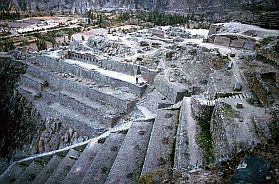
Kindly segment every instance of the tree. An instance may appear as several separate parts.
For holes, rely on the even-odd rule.
[[[41,39],[37,39],[36,41],[36,45],[38,49],[38,51],[45,50],[47,49],[47,45],[45,41],[46,40]]]
[[[5,39],[1,40],[0,38],[0,51],[7,52],[11,50],[15,49],[15,47],[13,41],[10,39]]]

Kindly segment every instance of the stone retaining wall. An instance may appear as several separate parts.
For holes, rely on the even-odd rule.
[[[105,69],[122,73],[129,75],[135,76],[136,75],[137,67],[139,66],[140,68],[141,74],[144,79],[150,83],[153,83],[154,77],[156,76],[157,72],[156,70],[151,70],[146,67],[147,66],[136,65],[136,64],[118,61],[116,61],[112,59],[98,59],[95,55],[87,53],[83,54],[75,52],[70,52],[69,55],[69,59],[77,60],[82,61],[87,63],[92,64]]]
[[[109,85],[115,87],[127,87],[138,96],[141,96],[144,90],[144,86],[139,86],[128,82],[113,78],[100,74],[100,73],[93,70],[88,70],[76,65],[70,64],[62,61],[58,59],[58,60],[45,56],[39,56],[36,58],[36,62],[43,67],[56,71],[63,73],[70,73],[76,76],[81,77],[86,79],[90,79],[99,83],[101,83]]]
[[[268,106],[267,96],[268,96],[267,92],[266,91],[261,84],[261,79],[260,75],[258,75],[254,72],[250,72],[246,71],[244,74],[245,76],[250,89],[254,92],[259,99],[262,104],[266,107]]]
[[[165,79],[164,76],[158,75],[157,75],[154,80],[154,85],[156,89],[169,99],[172,103],[176,103],[182,100],[184,96],[190,96],[190,94],[187,89],[178,86],[174,84],[172,84]]]
[[[218,45],[222,45],[223,46],[236,48],[240,49],[253,50],[255,49],[256,44],[255,40],[245,37],[244,37],[240,35],[237,36],[233,35],[217,34],[213,34],[211,35],[210,35],[208,39],[207,39],[209,43],[213,43]]]
[[[33,74],[47,81],[48,81],[50,87],[54,89],[55,90],[68,90],[89,98],[93,100],[103,101],[104,102],[110,104],[115,107],[117,107],[121,109],[126,112],[131,110],[130,108],[132,107],[134,102],[127,99],[126,101],[118,98],[112,95],[107,94],[93,88],[88,88],[90,87],[86,85],[66,78],[63,78],[54,74],[55,73],[50,73],[44,70],[37,68],[38,67],[29,66],[27,70],[28,72]],[[48,96],[51,98],[51,95]],[[54,99],[49,99],[52,100],[56,100]]]

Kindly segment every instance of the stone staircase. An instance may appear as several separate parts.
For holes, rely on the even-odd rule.
[[[187,160],[187,157],[180,157],[181,148],[180,139],[184,146],[187,141],[182,133],[189,130],[185,128],[187,123],[185,114],[191,103],[189,96],[186,109],[184,101],[176,103],[184,95],[182,90],[168,92],[168,85],[160,84],[154,87],[148,86],[147,91],[143,93],[144,87],[124,79],[119,86],[106,81],[112,79],[106,75],[104,81],[96,81],[91,75],[85,73],[91,71],[80,69],[76,64],[63,65],[61,60],[44,62],[35,58],[24,62],[28,65],[27,72],[22,78],[18,87],[18,91],[32,102],[36,109],[42,112],[42,118],[52,117],[57,118],[68,125],[77,129],[85,135],[92,136],[89,140],[54,151],[40,154],[15,162],[0,176],[0,183],[57,183],[65,184],[71,183],[75,184],[82,183],[106,183],[110,184],[121,183],[147,183],[151,180],[161,183],[173,177],[174,172],[184,172],[193,165],[189,159],[183,167],[174,167],[181,160]],[[123,115],[129,113],[129,119],[111,128]],[[96,70],[100,73],[96,67],[89,65]],[[138,102],[138,98],[143,94],[142,98]]]
[[[53,118],[59,119],[65,126],[70,127],[91,138],[99,135],[106,129],[114,126],[122,116],[131,112],[136,102],[145,90],[145,82],[142,78],[141,85],[137,84],[134,76],[103,69],[97,66],[76,60],[59,59],[45,54],[43,54],[20,61],[27,65],[26,73],[22,76],[17,88],[18,92],[28,99],[38,111],[42,117],[42,119]]]
[[[247,99],[251,97],[251,94],[249,93],[235,93],[237,94],[233,94],[229,96],[224,97],[220,97],[215,99],[202,98],[204,99],[198,98],[199,100],[203,105],[214,106],[217,101],[222,101],[226,99]]]
[[[198,169],[202,164],[203,163],[201,150],[198,144],[197,143],[198,132],[197,128],[198,124],[194,118],[193,117],[191,105],[191,97],[185,97],[182,101],[179,117],[180,122],[177,129],[176,140],[175,150],[174,165],[173,167],[175,171],[184,171],[188,169]]]
[[[153,90],[144,97],[137,105],[149,112],[144,115],[144,117],[111,129],[97,137],[75,145],[69,146],[65,148],[47,153],[42,154],[15,162],[0,176],[0,183],[59,183],[64,184],[73,183],[105,183],[109,184],[124,183],[137,183],[141,182],[145,183],[151,180],[162,182],[173,177],[173,167],[179,160],[177,156],[181,150],[180,144],[176,143],[178,137],[183,138],[180,133],[186,131],[185,126],[185,116],[181,116],[185,110],[184,108],[181,113],[178,107],[174,108],[171,107],[159,109],[159,103],[168,102],[160,97],[156,100],[150,101],[154,95],[159,91]],[[149,115],[154,110],[156,110],[156,114],[150,120]],[[184,166],[183,169],[176,168],[176,172],[184,172]],[[155,105],[156,109],[152,110],[154,101],[157,101]]]

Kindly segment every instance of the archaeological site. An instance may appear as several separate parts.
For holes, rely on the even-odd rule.
[[[53,0],[1,0],[0,7],[0,184],[172,184],[213,183],[274,184],[279,183],[279,139],[278,134],[279,118],[278,2],[274,0],[238,0],[230,2],[226,0],[207,1],[203,0],[137,0],[133,1]]]

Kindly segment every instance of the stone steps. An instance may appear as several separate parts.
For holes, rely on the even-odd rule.
[[[68,173],[71,169],[71,168],[77,160],[79,156],[80,153],[77,151],[73,149],[70,149],[66,156],[60,163],[57,167],[52,173],[48,179],[45,183],[46,184],[57,184],[62,183],[63,180],[62,180]]]
[[[31,183],[38,175],[43,168],[45,166],[41,163],[39,163],[35,161],[33,161],[19,177],[15,183],[18,184],[27,183]]]
[[[120,149],[113,165],[107,178],[105,183],[108,184],[123,183],[136,184],[138,183],[138,179],[141,173],[141,168],[144,161],[145,156],[153,124],[153,122],[133,122],[122,145]]]
[[[164,178],[159,178],[161,182],[165,179],[165,176],[170,176],[172,173],[171,169],[173,161],[173,156],[175,140],[174,140],[176,131],[178,115],[178,110],[159,110],[155,122],[133,122],[126,136],[124,132],[118,132],[110,133],[106,139],[100,138],[96,140],[89,142],[85,148],[79,149],[83,152],[77,151],[77,148],[71,149],[62,157],[57,153],[47,156],[51,158],[50,161],[41,168],[41,172],[36,174],[36,177],[32,184],[49,183],[68,183],[84,183],[105,183],[109,184],[120,183],[138,183],[140,175],[144,176],[149,173],[164,172]],[[31,164],[33,160],[22,163]],[[29,183],[33,182],[25,182]]]
[[[20,94],[21,94],[30,101],[33,102],[35,100],[39,99],[41,97],[41,93],[37,90],[33,88],[23,85],[22,85],[17,88],[17,89]]]
[[[121,145],[125,137],[125,134],[121,133],[110,133],[105,142],[102,149],[100,150],[92,163],[81,183],[84,184],[94,183],[95,184],[104,183],[109,172],[113,164],[118,152]]]
[[[161,182],[165,180],[170,178],[172,174],[173,152],[175,141],[176,128],[178,123],[178,110],[158,110],[158,111],[153,127],[151,134],[149,143],[145,159],[141,173],[141,177],[145,177],[151,174],[151,176],[155,176],[157,172],[161,173],[159,177],[159,174],[157,179]]]
[[[235,94],[230,96],[218,98],[213,100],[206,100],[206,105],[210,106],[214,106],[217,100],[218,101],[226,99],[246,99],[251,97],[252,96],[248,93],[241,93],[239,94]]]
[[[125,74],[109,70],[105,70],[97,67],[96,65],[85,63],[81,61],[75,60],[57,60],[53,58],[46,56],[40,56],[42,57],[38,57],[36,61],[38,66],[61,73],[65,73],[68,74],[70,73],[77,77],[88,79],[97,83],[102,84],[109,85],[113,87],[126,87],[130,89],[133,93],[139,96],[142,94],[145,88],[145,84],[141,85],[136,84],[136,81],[135,76]]]
[[[109,104],[126,112],[130,111],[135,102],[137,98],[136,95],[129,92],[118,89],[113,88],[109,86],[97,86],[92,84],[92,82],[87,82],[73,78],[68,77],[68,78],[63,77],[54,72],[49,71],[32,64],[28,63],[27,72],[32,74],[48,82],[50,88],[54,91],[66,90],[72,92],[77,93],[83,96],[91,99],[95,101],[100,101]]]
[[[47,81],[44,80],[34,76],[31,74],[27,73],[23,75],[22,74],[21,80],[21,84],[23,84],[31,88],[33,88],[39,91],[41,91],[43,87],[43,86],[47,86]]]
[[[166,79],[163,75],[157,75],[154,80],[154,85],[157,90],[166,97],[168,98],[171,103],[176,103],[182,100],[184,96],[190,96],[190,92],[186,89],[180,85],[175,82],[171,82]]]
[[[47,180],[53,171],[55,170],[62,160],[62,157],[58,156],[59,155],[54,155],[50,161],[48,163],[41,171],[32,183],[33,184],[44,184]]]
[[[58,103],[53,103],[49,104],[44,100],[37,101],[35,105],[37,109],[41,112],[44,112],[41,117],[45,118],[49,117],[56,118],[63,122],[64,124],[74,128],[79,131],[81,135],[82,134],[91,137],[99,135],[106,127],[105,125],[93,119],[91,119],[84,115],[65,106]]]
[[[0,179],[0,183],[3,184],[10,183],[14,183],[19,176],[23,173],[28,166],[29,165],[23,164],[15,164],[10,166],[11,168],[10,170],[6,170],[1,176]]]
[[[81,183],[86,173],[92,171],[91,167],[96,168],[98,165],[97,172],[98,176],[102,176],[102,180],[106,179],[106,175],[103,171],[109,172],[109,170],[114,161],[122,142],[125,137],[125,133],[115,133],[117,132],[101,136],[95,139],[64,148],[57,151],[53,151],[19,161],[13,163],[5,173],[0,176],[0,180],[2,184],[11,183],[24,183],[28,184],[31,183],[35,184],[46,183]],[[106,168],[100,166],[104,164]]]
[[[185,172],[187,170],[197,169],[202,165],[203,161],[203,156],[200,148],[197,142],[198,132],[198,126],[196,121],[193,116],[192,112],[191,101],[191,97],[185,97],[182,102],[182,103],[179,116],[179,124],[177,129],[175,147],[174,160],[174,164],[173,168],[176,172],[181,173]]]
[[[81,154],[79,158],[73,166],[70,171],[65,178],[62,183],[65,184],[77,184],[81,183],[82,180],[89,168],[92,162],[95,158],[99,151],[102,147],[103,145],[100,143],[92,141],[87,145],[85,149]]]
[[[59,92],[59,98],[58,98],[60,103],[76,111],[80,112],[86,116],[90,118],[95,119],[103,124],[107,125],[110,127],[117,122],[117,121],[124,113],[123,111],[121,114],[120,110],[117,109],[103,103],[101,103],[97,101],[93,101],[90,99],[86,97],[81,96],[76,93],[73,93],[69,91],[63,90]]]

